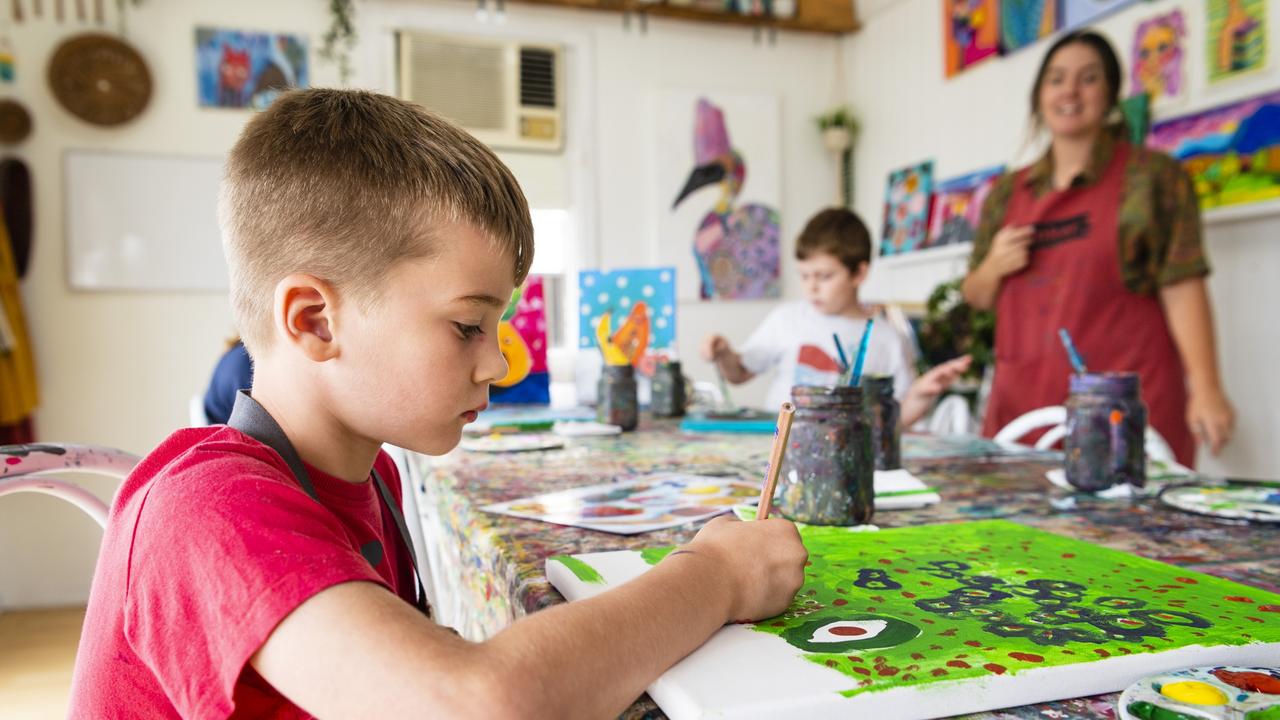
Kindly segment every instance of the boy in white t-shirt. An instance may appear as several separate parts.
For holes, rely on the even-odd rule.
[[[841,370],[833,334],[839,337],[851,363],[872,310],[859,303],[858,288],[866,278],[872,246],[867,228],[853,211],[832,207],[812,217],[797,240],[796,253],[805,300],[785,303],[773,310],[737,352],[723,336],[711,335],[703,342],[702,357],[716,364],[726,380],[739,385],[772,368],[778,369],[766,396],[764,409],[775,410],[790,397],[792,385],[835,385]],[[926,414],[937,396],[970,367],[969,355],[942,364],[916,379],[901,338],[884,321],[873,323],[862,370],[864,375],[888,375],[894,378],[895,396],[901,404],[901,424],[908,427]]]

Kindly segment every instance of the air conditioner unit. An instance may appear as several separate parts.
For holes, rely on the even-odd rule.
[[[397,37],[399,96],[442,114],[460,125],[493,148],[559,152],[563,145],[562,49],[557,45],[399,30]]]

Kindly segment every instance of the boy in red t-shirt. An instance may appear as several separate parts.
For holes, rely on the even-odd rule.
[[[508,169],[477,140],[421,108],[390,97],[360,91],[306,90],[286,94],[249,122],[228,160],[219,208],[237,326],[256,364],[252,393],[239,396],[229,425],[180,430],[164,441],[127,479],[114,502],[95,577],[72,688],[71,717],[533,717],[601,717],[618,713],[655,678],[729,620],[765,618],[783,611],[801,584],[806,553],[789,521],[712,521],[684,548],[635,581],[591,599],[538,612],[483,643],[466,642],[423,615],[401,517],[395,467],[379,448],[384,441],[429,455],[447,452],[486,403],[488,385],[506,373],[495,335],[501,313],[532,262],[532,229],[525,199]]]

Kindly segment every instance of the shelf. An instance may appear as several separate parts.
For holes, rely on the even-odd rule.
[[[1202,221],[1205,226],[1210,226],[1254,219],[1270,215],[1280,214],[1280,198],[1253,203],[1233,205],[1211,208],[1202,212]]]
[[[708,23],[829,34],[842,34],[856,32],[860,27],[855,14],[852,0],[796,0],[797,14],[790,18],[780,18],[724,13],[687,6],[672,5],[664,2],[640,2],[636,0],[511,0],[526,4],[640,14],[653,17],[664,17]]]

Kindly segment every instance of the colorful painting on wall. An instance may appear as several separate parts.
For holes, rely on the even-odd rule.
[[[659,355],[670,355],[674,349],[676,334],[676,269],[672,267],[622,269],[610,271],[587,270],[579,273],[579,349],[600,348],[601,333],[626,356],[626,362],[646,371]]]
[[[777,95],[689,92],[667,92],[661,96],[659,136],[659,217],[657,257],[676,259],[680,282],[677,290],[681,299],[726,300],[780,297],[780,179],[781,171],[779,107]]]
[[[1134,34],[1131,61],[1131,95],[1147,94],[1151,103],[1164,103],[1182,98],[1185,84],[1183,76],[1183,39],[1186,33],[1183,15],[1179,8],[1170,12],[1149,18],[1139,23]]]
[[[1207,0],[1206,40],[1208,76],[1211,83],[1227,79],[1263,68],[1266,64],[1268,35],[1266,11],[1268,0]]]
[[[1067,30],[1077,29],[1095,22],[1104,16],[1135,2],[1137,0],[1058,0],[1061,4],[1062,29]]]
[[[891,172],[888,180],[880,255],[885,256],[896,255],[920,249],[927,239],[930,201],[932,196],[932,161],[927,161],[919,164]]]
[[[264,109],[283,91],[290,88],[304,88],[309,85],[307,42],[304,36],[248,32],[208,28],[196,28],[197,82],[199,105],[205,107],[249,108]]]
[[[732,478],[666,473],[660,473],[618,482],[583,487],[484,506],[483,511],[618,534],[631,535],[700,521],[730,511],[733,506],[758,500],[761,485]]]
[[[1003,50],[1011,52],[1031,44],[1053,33],[1057,28],[1057,0],[999,0],[1000,15],[1001,41]]]
[[[1157,123],[1153,126],[1147,144],[1171,155],[1180,162],[1193,179],[1202,208],[1258,202],[1280,197],[1280,90],[1206,111]]]
[[[931,247],[972,242],[978,227],[982,206],[993,185],[1004,171],[1004,165],[981,170],[942,182],[937,185],[930,215],[928,237],[924,247]]]
[[[996,0],[943,0],[944,20],[944,36],[945,77],[952,77],[983,60],[999,54],[999,12]]]
[[[547,326],[543,277],[531,275],[513,298],[498,326],[498,339],[500,348],[508,365],[508,374],[490,387],[490,400],[495,403],[513,403],[546,404],[550,403],[550,387],[547,360]]]
[[[762,622],[728,625],[647,688],[651,696],[671,718],[760,716],[761,707],[778,716],[932,718],[1115,691],[1142,676],[1165,668],[1202,664],[1262,664],[1280,654],[1280,595],[1004,521],[995,520],[862,532],[833,527],[800,528],[809,556],[804,585],[785,614]],[[553,557],[547,561],[547,577],[570,601],[589,597],[639,575],[662,559],[661,549]]]

